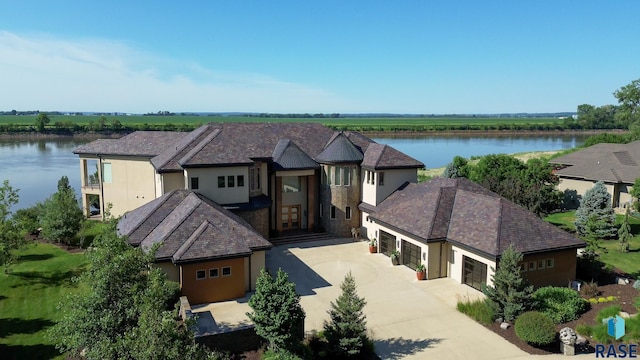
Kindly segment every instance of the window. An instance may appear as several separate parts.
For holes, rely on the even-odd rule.
[[[110,163],[103,163],[102,176],[103,183],[112,183],[112,164]]]
[[[546,268],[553,268],[554,266],[554,259],[546,259]]]
[[[218,176],[218,188],[225,188],[225,177],[223,176]]]
[[[482,285],[484,283],[486,283],[487,275],[487,265],[481,262],[471,258],[464,256],[463,257],[464,266],[463,271],[463,283],[481,291]]]
[[[335,219],[336,217],[336,208],[335,206],[331,206],[331,210],[329,211],[331,211],[330,216],[331,219]]]
[[[375,172],[371,172],[371,184],[374,185],[375,185]]]
[[[384,186],[384,172],[380,172],[378,178],[378,185],[380,186]]]
[[[227,186],[230,188],[235,187],[235,176],[227,176]]]
[[[344,167],[342,168],[343,176],[343,185],[348,186],[350,186],[351,178],[351,168],[349,167]]]
[[[371,216],[366,216],[366,222],[371,222],[370,217]]]
[[[260,182],[260,168],[256,167],[250,169],[250,190],[259,190],[261,189]]]
[[[538,260],[537,267],[540,270],[545,269],[545,260]]]
[[[348,207],[347,205],[345,212],[345,218],[347,219],[351,219],[352,215],[351,211],[351,207]]]
[[[333,171],[334,176],[334,180],[333,185],[340,186],[341,184],[341,169],[343,168],[338,167],[334,167],[334,173]]]
[[[301,177],[295,176],[283,176],[282,179],[282,191],[286,193],[292,193],[299,192],[301,191],[300,178]]]
[[[219,269],[217,268],[210,268],[209,271],[209,277],[211,278],[215,278],[219,277]]]
[[[196,273],[196,278],[197,280],[201,280],[206,278],[206,271],[204,270],[197,270]]]
[[[244,176],[242,175],[238,175],[237,178],[237,186],[240,187],[244,187]]]
[[[319,210],[319,216],[322,217],[323,217],[323,205],[322,203],[318,204],[320,205]]]
[[[369,184],[370,184],[371,172],[367,170],[366,171],[366,183]]]
[[[532,271],[536,270],[536,262],[534,261],[530,261],[528,267],[528,271]]]
[[[325,166],[323,165],[321,169],[321,184],[327,184],[327,171]]]
[[[231,267],[222,267],[222,276],[231,276]]]
[[[520,262],[520,266],[521,272],[526,272],[527,270],[527,263],[525,262],[521,263]]]
[[[193,190],[197,190],[199,187],[199,178],[197,177],[191,177],[191,189]]]

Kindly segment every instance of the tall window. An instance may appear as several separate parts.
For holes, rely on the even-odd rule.
[[[199,178],[197,177],[191,177],[191,188],[192,190],[196,190],[199,189]]]
[[[323,205],[321,202],[319,205],[319,216],[322,217],[323,217]]]
[[[351,168],[349,167],[344,167],[342,168],[343,176],[343,185],[348,186],[350,186],[351,180]]]
[[[339,186],[342,182],[341,181],[341,167],[334,167],[334,180],[333,185]]]
[[[227,187],[232,188],[230,187],[235,187],[235,176],[227,176]]]
[[[102,175],[103,183],[112,183],[112,164],[110,163],[103,163]]]
[[[298,176],[283,176],[282,179],[282,191],[286,193],[299,192],[301,191],[301,184],[300,177]]]
[[[379,186],[384,186],[384,172],[380,172],[378,178],[378,182]]]
[[[335,206],[331,206],[331,210],[330,210],[331,212],[330,217],[331,219],[335,219],[336,217],[336,208]]]
[[[323,165],[321,168],[321,184],[327,184],[327,173],[326,166]]]
[[[218,176],[218,188],[225,188],[225,176]]]
[[[366,172],[366,183],[369,184],[370,184],[371,178],[371,172],[367,170],[365,170]]]
[[[249,173],[250,181],[250,190],[259,190],[261,189],[260,178],[260,168],[256,167],[254,167],[250,169],[250,175]]]
[[[237,186],[240,187],[244,187],[244,176],[242,175],[238,175],[237,178]]]
[[[352,216],[351,207],[347,206],[345,212],[345,218],[347,219],[351,219]]]

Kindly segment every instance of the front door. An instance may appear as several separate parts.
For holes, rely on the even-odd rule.
[[[301,205],[286,205],[282,207],[282,230],[292,230],[300,228],[300,213]]]

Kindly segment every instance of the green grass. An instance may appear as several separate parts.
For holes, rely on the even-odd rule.
[[[465,314],[480,323],[485,325],[489,325],[493,322],[494,312],[489,304],[486,299],[479,299],[471,300],[468,298],[460,300],[457,304],[457,310],[460,312]]]
[[[76,236],[73,237],[72,243],[76,245],[81,245],[81,247],[85,248],[91,245],[96,236],[104,230],[107,225],[100,221],[86,219],[83,224],[82,227]]]
[[[87,265],[86,257],[82,254],[70,254],[53,245],[45,244],[35,244],[18,253],[19,259],[10,275],[4,275],[4,267],[0,267],[0,357],[11,359],[33,359],[56,358],[63,359],[54,346],[46,337],[46,329],[52,326],[59,318],[60,312],[56,310],[56,306],[66,295],[76,290],[76,285],[72,282],[72,278],[80,274]]]
[[[619,251],[619,244],[617,239],[605,240],[599,242],[604,249],[600,252],[600,256],[599,260],[605,264],[611,266],[636,277],[640,276],[640,219],[630,215],[629,220],[631,227],[631,232],[634,236],[629,240],[630,250],[627,254]],[[574,232],[575,211],[552,214],[545,218],[545,220],[568,231]],[[616,215],[616,224],[619,225],[623,222],[624,215]]]

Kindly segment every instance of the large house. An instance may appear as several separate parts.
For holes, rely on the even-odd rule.
[[[365,218],[363,225],[369,237],[377,238],[379,252],[389,255],[395,250],[401,251],[401,263],[413,269],[419,264],[425,264],[428,279],[449,277],[480,290],[482,283],[492,284],[491,278],[503,252],[511,245],[523,255],[522,269],[525,276],[533,286],[557,285],[564,286],[576,278],[577,249],[584,247],[585,243],[568,233],[544,221],[526,209],[504,198],[465,178],[454,179],[436,178],[426,183],[419,184],[407,183],[376,206],[363,203],[361,207]]]
[[[631,202],[632,198],[629,193],[636,179],[640,177],[640,140],[627,144],[600,143],[548,161],[556,166],[555,174],[560,178],[558,189],[562,191],[575,191],[575,195],[579,198],[598,181],[603,181],[611,197],[613,207],[624,207]],[[576,200],[572,206],[579,205]]]

